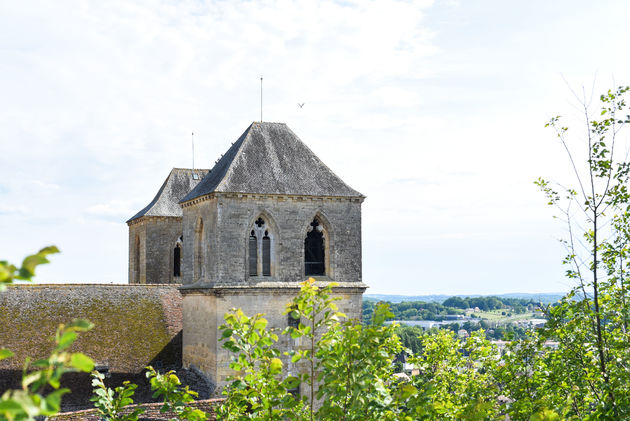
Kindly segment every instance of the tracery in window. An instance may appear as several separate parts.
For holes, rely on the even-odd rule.
[[[250,230],[248,245],[248,268],[249,276],[272,276],[274,269],[274,261],[273,257],[275,240],[274,233],[272,226],[269,222],[267,217],[259,216],[255,221]]]

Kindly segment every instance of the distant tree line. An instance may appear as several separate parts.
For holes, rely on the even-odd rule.
[[[453,296],[443,302],[443,306],[455,308],[459,309],[478,308],[483,311],[495,310],[497,309],[510,308],[516,313],[524,313],[527,309],[531,309],[541,306],[540,302],[529,299],[511,298],[500,298],[495,296],[479,297],[467,297],[465,298]]]
[[[528,311],[533,311],[541,306],[540,303],[530,299],[508,298],[501,298],[493,296],[485,297],[468,297],[464,298],[455,296],[447,299],[442,304],[434,302],[410,301],[405,301],[398,303],[388,303],[390,310],[394,315],[393,320],[432,320],[439,321],[448,320],[447,316],[464,314],[464,310],[471,308],[477,308],[483,311],[502,309],[506,309],[515,314],[522,314]],[[367,300],[363,300],[363,320],[366,324],[371,318],[377,305],[377,301]]]

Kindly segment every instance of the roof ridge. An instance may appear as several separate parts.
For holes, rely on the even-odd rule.
[[[143,216],[156,204],[164,190],[172,174],[174,169],[171,170],[158,191],[154,197],[148,205],[143,208],[132,217],[125,222],[128,223]]]
[[[248,127],[244,133],[245,136],[241,142],[234,155],[232,159],[232,164],[240,155],[240,153],[244,146],[251,137],[251,130],[256,122],[252,122]],[[233,165],[229,165],[226,172],[223,175],[220,181],[216,186],[214,190],[217,190],[220,186],[224,185],[229,173],[229,174],[233,173]],[[227,151],[226,154],[227,156]]]
[[[204,169],[172,168],[168,175],[155,196],[148,205],[143,208],[132,217],[125,222],[129,223],[145,216],[181,216],[181,208],[178,204],[179,200],[193,189],[211,171]]]
[[[232,145],[216,162],[214,166],[201,182],[183,198],[178,202],[181,204],[214,192],[254,193],[330,197],[346,197],[365,198],[362,194],[353,189],[336,174],[284,123],[252,122]]]

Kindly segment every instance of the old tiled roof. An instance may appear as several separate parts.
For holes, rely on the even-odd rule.
[[[191,191],[182,199],[180,203],[215,192],[226,192],[341,197],[363,197],[360,193],[351,188],[338,177],[283,123],[254,122],[247,129],[219,160],[209,174]]]
[[[173,168],[154,198],[148,205],[127,221],[128,223],[143,216],[182,216],[182,212],[179,201],[199,183],[208,172],[208,169],[195,169]],[[197,174],[197,179],[193,178],[193,174]]]

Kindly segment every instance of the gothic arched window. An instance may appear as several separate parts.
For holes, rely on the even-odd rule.
[[[325,275],[325,249],[323,228],[316,217],[311,223],[304,242],[305,270],[305,275]]]
[[[258,276],[257,260],[258,252],[257,242],[257,238],[254,230],[252,230],[249,237],[249,276]]]
[[[271,240],[268,235],[268,231],[265,231],[265,234],[262,240],[262,270],[263,276],[271,276],[271,263],[270,259],[271,247]]]
[[[273,231],[263,217],[258,217],[254,223],[250,232],[248,246],[248,266],[249,276],[272,276],[273,268],[273,261],[274,239]]]
[[[182,248],[183,238],[184,237],[180,236],[177,241],[175,247],[173,251],[173,277],[181,277],[181,270]]]

